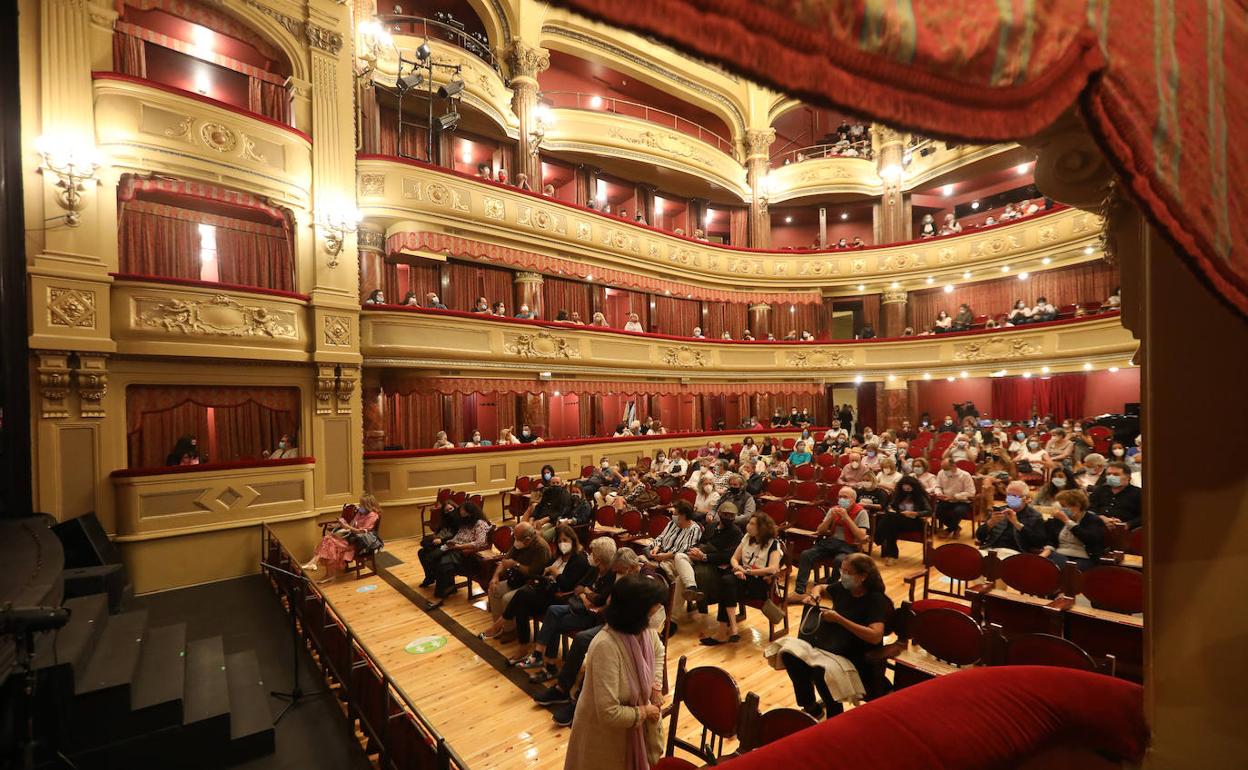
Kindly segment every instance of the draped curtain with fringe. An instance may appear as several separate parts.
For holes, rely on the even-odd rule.
[[[504,268],[497,268],[465,262],[452,261],[448,264],[449,272],[449,285],[442,300],[448,307],[464,310],[472,310],[478,297],[485,297],[490,304],[500,301],[504,302],[508,315],[514,315],[518,308],[514,301],[514,280],[512,271]]]
[[[179,438],[184,435],[197,436],[200,454],[206,454],[210,463],[260,458],[265,450],[272,450],[283,432],[297,437],[299,422],[299,394],[296,389],[275,387],[231,387],[156,385],[131,385],[126,390],[129,467],[160,467]],[[209,429],[208,409],[213,411],[212,427],[215,431]]]
[[[439,293],[439,299],[453,309],[469,310],[471,306],[463,308],[455,307],[448,303],[448,298],[441,297],[440,280],[440,267],[438,263],[428,262],[404,263],[386,262],[383,272],[383,290],[388,300],[397,303],[404,302],[409,292],[414,293],[417,302],[423,307],[426,302],[426,297],[429,292]]]
[[[826,324],[822,323],[822,304],[798,304],[796,305],[772,305],[771,316],[771,332],[778,340],[783,339],[791,330],[799,335],[803,331],[807,331],[819,338],[826,335]]]

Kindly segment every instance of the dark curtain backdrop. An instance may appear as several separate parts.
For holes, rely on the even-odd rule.
[[[559,310],[579,313],[582,321],[588,324],[592,319],[590,299],[590,285],[580,281],[550,276],[545,276],[543,280],[542,293],[545,320],[554,320]]]
[[[1032,274],[1027,281],[1019,281],[1016,276],[957,286],[952,293],[945,293],[942,288],[926,289],[910,293],[907,302],[907,321],[917,331],[931,328],[939,311],[943,310],[955,316],[960,303],[967,302],[974,314],[996,316],[1008,313],[1015,301],[1021,299],[1029,306],[1034,305],[1037,297],[1044,296],[1058,308],[1071,304],[1104,301],[1119,283],[1119,273],[1114,265],[1098,260],[1068,267],[1042,271]]]
[[[131,385],[126,390],[128,450],[129,468],[162,466],[180,436],[189,435],[197,437],[200,452],[211,462],[226,462],[260,457],[265,450],[272,450],[281,434],[288,433],[298,437],[299,419],[299,394],[296,389],[275,387],[229,387],[161,385]],[[213,411],[212,426],[216,432],[209,430],[208,409]]]
[[[294,260],[291,241],[285,232],[279,227],[262,228],[270,232],[256,232],[257,226],[245,231],[222,225],[217,225],[215,229],[218,275],[220,282],[288,291],[294,291]]]
[[[123,206],[120,216],[119,231],[119,259],[121,273],[198,280],[201,275],[199,224],[189,219],[172,218],[145,211],[140,207]]]
[[[748,247],[748,232],[749,210],[742,208],[735,208],[730,210],[730,221],[729,244],[735,247]]]
[[[992,414],[994,418],[1016,421],[1024,420],[1030,417],[1033,405],[1034,387],[1033,380],[1027,378],[1011,377],[1009,378],[995,378],[991,380],[992,406]]]
[[[1084,405],[1087,382],[1087,377],[1081,373],[1057,375],[1039,381],[1036,385],[1036,410],[1042,415],[1052,415],[1056,420],[1084,418]]]
[[[114,71],[123,74],[146,79],[147,75],[146,67],[145,42],[140,38],[115,30],[113,37],[113,65]]]
[[[400,144],[399,137],[398,114],[396,110],[383,107],[379,109],[378,130],[379,138],[377,148],[372,151],[382,155],[411,157],[426,160],[426,141],[423,127],[405,123]]]
[[[680,336],[689,336],[695,327],[701,324],[701,303],[695,300],[665,296],[655,296],[655,304],[654,331],[659,333]]]

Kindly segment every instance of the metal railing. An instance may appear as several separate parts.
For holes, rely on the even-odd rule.
[[[296,616],[303,641],[318,657],[317,663],[326,679],[337,683],[345,696],[348,719],[359,720],[361,730],[379,749],[379,767],[385,770],[398,770],[409,767],[433,767],[439,770],[469,770],[467,763],[448,745],[445,739],[421,712],[414,701],[380,664],[380,660],[356,634],[349,623],[314,583],[284,573],[303,576],[302,567],[267,524],[262,524],[260,565],[274,567],[267,577],[280,598],[286,597],[289,605],[296,597],[302,597],[297,606],[288,606],[287,610]],[[412,752],[423,752],[418,758]]]
[[[500,70],[499,63],[490,48],[489,42],[481,36],[474,35],[453,24],[438,20],[416,16],[391,14],[379,14],[376,19],[393,35],[406,35],[441,40],[455,45],[480,59],[496,72]]]
[[[836,157],[854,158],[870,160],[874,158],[869,131],[859,140],[851,142],[847,146],[839,143],[833,144],[820,144],[789,150],[771,157],[769,163],[773,168],[814,159]]]
[[[667,127],[699,139],[714,146],[721,151],[735,158],[736,154],[733,142],[697,123],[669,112],[642,104],[621,99],[580,92],[564,91],[543,91],[539,96],[540,101],[553,108],[576,109],[615,114],[639,119]]]

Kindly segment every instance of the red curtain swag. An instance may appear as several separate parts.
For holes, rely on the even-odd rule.
[[[1234,246],[1248,242],[1248,218],[1231,190],[1235,180],[1248,178],[1248,144],[1230,140],[1248,127],[1248,100],[1240,98],[1248,71],[1248,4],[1213,0],[1194,13],[1184,4],[1039,0],[1030,4],[926,0],[889,4],[886,12],[876,3],[793,2],[789,0],[654,0],[641,6],[606,0],[552,0],[555,4],[662,41],[791,95],[920,132],[974,142],[996,142],[1029,137],[1052,125],[1076,103],[1131,196],[1212,287],[1243,314],[1248,315],[1248,251]]]
[[[491,392],[536,395],[540,394],[553,395],[554,391],[577,394],[583,397],[587,395],[658,395],[683,394],[704,395],[767,394],[784,395],[821,394],[825,391],[821,384],[791,382],[769,383],[698,383],[656,382],[552,381],[476,378],[438,378],[404,377],[398,374],[391,384],[393,392],[406,393],[428,391],[445,394]]]
[[[165,465],[168,454],[182,435],[198,437],[200,452],[215,462],[260,457],[266,449],[273,449],[282,434],[297,434],[299,422],[299,395],[296,389],[269,387],[223,387],[137,385],[126,388],[128,455],[129,467],[155,467]]]
[[[139,192],[160,192],[213,201],[239,207],[256,210],[267,215],[277,224],[286,229],[290,229],[290,212],[286,209],[269,204],[259,197],[248,193],[219,187],[206,183],[156,176],[144,177],[133,174],[123,174],[118,189],[118,202],[123,203],[133,200]]]

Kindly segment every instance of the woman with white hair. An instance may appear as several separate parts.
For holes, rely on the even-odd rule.
[[[1082,469],[1076,475],[1076,482],[1079,487],[1090,493],[1093,488],[1102,483],[1106,466],[1106,458],[1098,452],[1091,452],[1084,457]]]
[[[607,537],[598,537],[589,544],[589,558],[591,568],[576,586],[566,604],[553,605],[547,609],[532,649],[528,654],[512,661],[514,665],[527,669],[546,668],[552,677],[556,674],[561,635],[591,628],[602,623],[598,613],[604,608],[617,576],[612,566],[617,550],[615,541]]]

